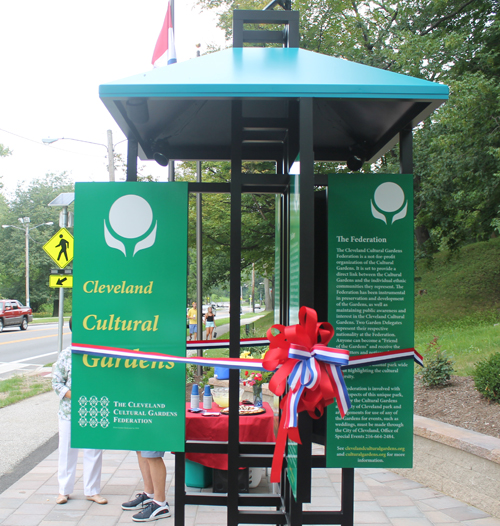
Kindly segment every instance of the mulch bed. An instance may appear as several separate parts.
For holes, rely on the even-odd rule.
[[[415,414],[495,437],[500,438],[500,404],[488,401],[480,393],[475,390],[474,382],[471,377],[452,376],[450,385],[440,388],[428,388],[422,385],[419,378],[415,376],[414,409]]]

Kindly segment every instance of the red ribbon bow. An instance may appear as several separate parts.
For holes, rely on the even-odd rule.
[[[316,310],[306,307],[301,307],[299,311],[299,324],[291,326],[273,325],[267,332],[267,336],[270,342],[270,347],[263,360],[263,365],[266,370],[273,371],[278,367],[270,382],[269,389],[279,397],[284,394],[289,376],[299,360],[289,357],[290,345],[299,346],[312,352],[317,347],[324,348],[334,335],[333,326],[327,322],[318,323]],[[303,389],[302,393],[298,401],[297,412],[307,411],[311,417],[316,419],[321,417],[326,407],[339,397],[338,389],[329,364],[318,361],[319,372],[319,379],[312,388]],[[290,398],[300,387],[300,383],[286,393],[280,404],[282,412],[272,465],[271,476],[271,482],[279,482],[287,437],[301,445],[298,427],[288,427],[290,404]],[[273,329],[278,330],[278,334],[273,334]]]

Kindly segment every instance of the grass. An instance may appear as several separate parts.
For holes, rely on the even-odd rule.
[[[240,338],[257,337],[265,337],[267,329],[274,323],[274,312],[271,311],[266,313],[262,318],[253,323],[253,331],[251,335],[246,335],[244,325],[240,331]],[[226,357],[230,355],[228,349],[208,349],[204,351],[204,356],[209,357]],[[224,334],[216,339],[228,339],[228,334]],[[251,313],[251,315],[244,315],[248,318],[253,317],[258,313]]]
[[[21,375],[0,381],[0,408],[16,403],[30,397],[50,391],[52,388],[50,378],[32,375]]]
[[[438,336],[438,342],[442,349],[446,351],[448,356],[455,362],[455,366],[454,374],[461,376],[470,376],[474,369],[475,365],[478,361],[488,357],[494,353],[500,351],[500,324],[487,324],[479,323],[472,326],[468,325],[461,327],[460,324],[447,326],[438,325],[435,330],[429,329],[422,331],[416,331],[415,338],[416,349],[424,356],[424,360],[433,356],[433,352],[427,350],[428,344],[434,336]]]
[[[59,318],[57,317],[46,316],[46,315],[33,314],[33,319],[32,324],[55,323],[59,322]],[[64,315],[64,322],[68,322],[71,315]]]
[[[423,295],[415,295],[415,342],[417,350],[426,357],[430,355],[426,347],[435,335],[439,338],[439,344],[455,362],[455,374],[462,376],[470,376],[477,362],[500,350],[500,238],[467,246],[457,255],[453,256],[446,252],[437,255],[431,267],[421,260],[416,269],[416,290],[427,290]]]

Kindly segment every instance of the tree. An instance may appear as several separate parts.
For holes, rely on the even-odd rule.
[[[10,148],[4,147],[1,143],[0,145],[0,157],[6,157],[12,154],[12,151],[8,149]],[[0,190],[3,186],[3,184],[1,181],[2,175],[0,172]],[[4,197],[0,195],[0,200]]]
[[[230,256],[230,196],[226,194],[204,194],[202,207],[203,281],[203,290],[209,290],[212,286],[225,282],[229,279]],[[275,228],[274,205],[274,196],[267,195],[245,194],[242,198],[241,216],[242,226],[242,249],[241,270],[248,269],[254,262],[259,273],[272,277],[274,266],[274,232]],[[203,172],[202,177],[204,182],[230,182],[230,162],[207,162],[202,164]],[[189,247],[194,250],[196,243],[196,203],[194,194],[191,194],[189,204],[189,222],[188,239]],[[177,180],[195,181],[195,163],[183,163],[178,171]],[[274,173],[273,163],[244,163],[244,170],[254,173]],[[190,265],[196,265],[196,255],[194,251],[190,260]]]
[[[46,206],[60,193],[74,191],[74,187],[67,174],[47,174],[45,177],[33,180],[27,187],[18,186],[12,199],[6,201],[7,209],[2,219],[2,224],[19,225],[18,218],[29,217],[33,226],[52,221],[54,225],[30,230],[29,262],[30,266],[30,302],[35,312],[42,304],[52,301],[56,296],[56,292],[48,287],[48,277],[51,269],[54,265],[47,254],[43,250],[43,245],[58,231],[59,215],[60,209]],[[2,279],[0,283],[0,296],[5,297],[24,299],[25,295],[25,232],[14,228],[7,228],[0,231],[0,244],[3,248],[0,252],[0,266]]]
[[[461,79],[452,81],[450,103],[443,107],[432,126],[422,129],[416,137],[423,146],[417,150],[415,172],[422,177],[417,199],[422,205],[416,218],[417,225],[424,225],[431,233],[432,249],[441,248],[456,249],[464,244],[488,239],[494,232],[500,217],[500,87],[496,78],[488,78],[481,73],[465,73]]]
[[[454,248],[476,239],[484,239],[500,228],[498,193],[498,145],[500,134],[496,89],[500,70],[500,23],[497,0],[402,0],[398,1],[318,0],[314,2],[294,0],[292,8],[300,11],[300,47],[368,65],[433,81],[447,82],[452,88],[450,102],[415,131],[415,234],[420,250],[431,252],[442,246]],[[231,36],[232,9],[262,9],[267,2],[220,0],[199,0],[200,5],[220,12],[219,25]],[[399,169],[399,154],[396,148],[381,158],[370,170],[384,173],[397,173]],[[486,103],[480,104],[483,95]]]

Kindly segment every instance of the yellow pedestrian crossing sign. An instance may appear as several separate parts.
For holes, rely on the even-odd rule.
[[[69,275],[55,274],[56,275],[51,274],[49,277],[49,287],[54,288],[73,288],[73,276]]]
[[[74,239],[71,233],[65,228],[61,228],[43,247],[44,250],[60,268],[64,268],[73,260],[74,248]]]

